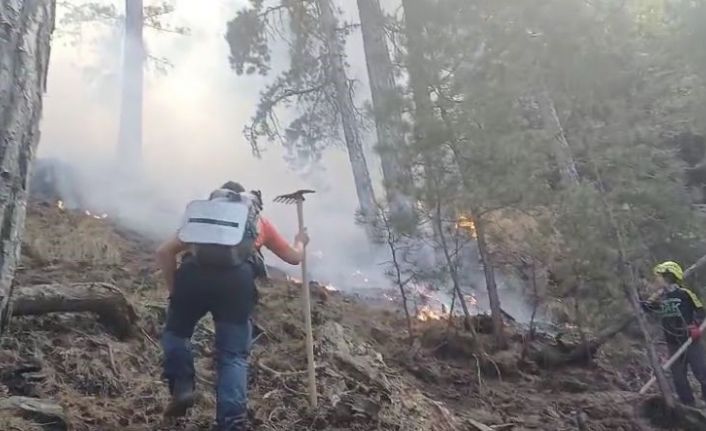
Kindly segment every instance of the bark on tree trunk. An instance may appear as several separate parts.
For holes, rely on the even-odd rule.
[[[426,76],[422,37],[424,27],[422,14],[419,4],[421,0],[402,0],[404,10],[405,24],[405,33],[407,41],[408,61],[407,65],[415,109],[415,126],[414,130],[415,138],[418,142],[424,143],[426,139],[425,133],[426,127],[433,117],[433,107],[429,91],[429,83]]]
[[[556,109],[554,101],[547,88],[542,88],[537,97],[537,100],[544,128],[552,134],[554,140],[553,151],[559,171],[562,182],[566,185],[576,185],[579,181],[579,177],[575,161],[573,157],[572,152]]]
[[[20,255],[21,239],[24,228],[31,166],[39,139],[39,123],[42,111],[42,98],[45,90],[50,52],[50,39],[54,27],[55,5],[53,0],[1,0],[0,5],[0,81],[0,335],[9,318],[13,276]]]
[[[334,14],[331,0],[318,0],[321,23],[326,34],[329,62],[329,79],[334,83],[337,103],[353,173],[360,209],[366,221],[374,221],[377,207],[366,159],[358,128],[352,94],[345,68],[342,42],[337,32],[337,21]]]
[[[435,121],[433,105],[430,94],[430,85],[423,48],[424,18],[421,6],[422,0],[402,0],[404,16],[407,57],[407,69],[414,106],[414,126],[413,130],[415,147],[421,154],[425,164],[427,189],[433,189],[428,183],[432,181],[431,177],[435,175],[439,164],[435,153],[436,149],[430,152],[427,131],[432,129]],[[440,236],[439,223],[433,221],[432,226],[434,238],[438,241]],[[443,257],[440,249],[435,245],[435,257],[438,265],[443,265]],[[433,202],[434,197],[428,197],[429,201]]]
[[[143,0],[125,0],[126,12],[123,57],[122,95],[118,144],[118,158],[121,163],[120,168],[127,171],[134,169],[139,173],[142,157],[142,125],[144,58],[145,56],[143,40]]]
[[[411,217],[413,209],[409,191],[411,184],[411,177],[403,167],[399,155],[404,143],[402,127],[401,100],[397,90],[393,67],[386,38],[384,16],[378,0],[358,0],[358,6],[375,120],[378,143],[377,149],[380,155],[388,202],[390,203],[393,220],[405,220]]]
[[[132,306],[118,288],[106,283],[77,283],[67,285],[57,284],[26,286],[15,287],[12,308],[13,316],[38,315],[57,312],[92,312],[98,315],[102,323],[114,330],[118,337],[124,338],[134,334],[134,325],[137,320],[137,314]]]
[[[474,218],[477,236],[477,245],[482,262],[486,281],[486,287],[488,292],[495,339],[498,347],[504,349],[507,345],[507,341],[504,333],[503,316],[500,300],[498,294],[494,270],[490,257],[487,244],[485,227],[483,218],[479,216]]]

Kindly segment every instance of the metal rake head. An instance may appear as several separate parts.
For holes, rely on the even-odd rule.
[[[293,204],[305,200],[304,194],[316,193],[314,192],[316,191],[307,189],[303,189],[292,193],[278,196],[274,200],[274,202],[286,204]]]

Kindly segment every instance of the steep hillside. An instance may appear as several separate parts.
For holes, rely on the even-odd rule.
[[[313,286],[313,315],[320,407],[315,413],[307,411],[303,325],[299,299],[299,286],[287,281],[273,281],[260,285],[261,301],[255,320],[264,332],[257,337],[251,361],[251,419],[254,429],[263,430],[517,430],[631,430],[652,429],[637,419],[634,393],[650,375],[638,345],[626,338],[604,348],[591,366],[543,369],[523,356],[523,337],[514,330],[512,349],[492,354],[490,338],[484,335],[484,319],[476,320],[476,338],[439,320],[416,321],[419,337],[411,346],[406,337],[404,320],[391,306],[389,311],[368,307],[365,303],[319,286]],[[160,378],[160,352],[158,341],[165,310],[165,299],[151,255],[154,245],[114,227],[106,217],[66,212],[57,207],[35,205],[30,210],[22,264],[17,275],[17,286],[103,282],[116,286],[134,306],[138,318],[132,336],[120,340],[110,322],[88,313],[53,314],[36,317],[14,317],[8,337],[2,340],[0,355],[0,395],[39,397],[58,402],[66,411],[66,419],[74,430],[209,430],[214,411],[212,325],[208,318],[198,327],[193,342],[198,355],[198,404],[189,417],[177,423],[164,423],[161,413],[167,399],[167,390]],[[66,429],[60,421],[0,410],[0,430]]]

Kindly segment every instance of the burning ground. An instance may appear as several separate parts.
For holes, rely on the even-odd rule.
[[[260,430],[513,430],[653,430],[641,416],[634,394],[650,374],[638,342],[624,337],[602,348],[590,365],[546,367],[535,353],[546,344],[560,353],[570,342],[547,338],[528,345],[521,330],[510,328],[512,342],[509,350],[493,352],[489,322],[481,316],[473,320],[475,336],[426,305],[420,305],[414,324],[417,337],[411,344],[404,331],[404,317],[392,307],[374,307],[331,286],[312,284],[315,339],[320,407],[315,413],[306,410],[304,332],[299,299],[300,286],[292,279],[264,283],[260,286],[261,300],[255,318],[263,332],[257,337],[251,359],[250,414],[253,427]],[[134,330],[128,335],[116,331],[115,323],[88,313],[61,313],[15,317],[0,350],[0,392],[4,396],[35,397],[54,401],[62,407],[65,415],[37,416],[20,409],[0,409],[0,430],[66,430],[65,422],[74,430],[208,430],[214,410],[213,325],[206,318],[195,331],[194,342],[197,357],[199,401],[189,417],[177,423],[164,423],[161,414],[168,394],[160,378],[160,350],[157,343],[167,304],[150,254],[155,244],[114,227],[109,216],[66,211],[53,205],[34,205],[30,208],[22,263],[15,282],[18,287],[41,285],[56,286],[98,282],[117,287],[135,309]]]

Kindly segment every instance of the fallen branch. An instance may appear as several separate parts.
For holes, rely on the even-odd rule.
[[[634,318],[622,320],[604,331],[595,338],[587,342],[582,342],[572,346],[562,345],[557,346],[553,345],[531,353],[529,358],[542,367],[557,367],[569,365],[586,365],[593,359],[602,345],[626,329],[629,325],[633,323]]]
[[[8,412],[14,415],[46,425],[50,424],[54,426],[52,429],[69,429],[69,424],[66,413],[62,407],[53,401],[42,399],[17,396],[13,396],[8,398],[0,399],[0,411],[4,414]]]
[[[257,364],[258,367],[274,376],[274,377],[279,378],[290,376],[301,375],[307,374],[309,370],[293,371],[277,371],[266,365],[262,361],[258,361]],[[318,370],[326,367],[323,365],[318,365],[314,368]]]
[[[118,288],[108,283],[74,283],[72,284],[51,284],[14,287],[13,294],[12,315],[16,316],[39,315],[58,312],[92,312],[98,314],[100,322],[113,329],[118,337],[125,338],[134,334],[137,315],[133,307]]]
[[[466,420],[474,427],[479,431],[495,431],[494,429],[474,419],[467,417]]]
[[[354,372],[359,380],[366,379],[368,384],[379,386],[383,391],[390,392],[392,387],[386,375],[382,372],[369,364],[363,359],[359,357],[355,357],[348,353],[339,351],[333,353],[333,358],[337,360],[340,366],[350,371]]]

